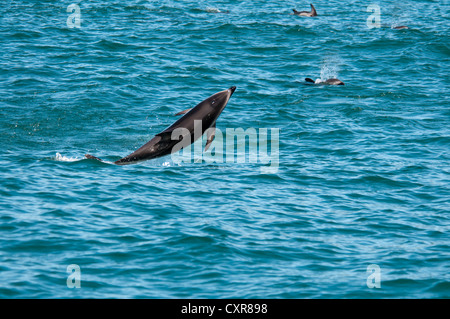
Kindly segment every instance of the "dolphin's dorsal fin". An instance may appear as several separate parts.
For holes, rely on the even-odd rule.
[[[312,3],[311,5],[310,3],[311,8],[311,12],[313,16],[317,16],[317,13],[315,8]]]
[[[305,81],[308,82],[315,83],[315,81],[310,78],[305,78]]]
[[[177,114],[174,115],[177,116],[185,114],[191,110],[192,110],[192,108],[188,108],[190,109],[187,109],[177,113]]]
[[[215,137],[216,124],[214,121],[214,123],[207,131],[207,142],[205,146],[204,152],[206,152],[209,148]]]

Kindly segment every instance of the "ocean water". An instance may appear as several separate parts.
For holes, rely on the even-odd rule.
[[[38,1],[1,0],[0,11],[0,298],[450,298],[450,207],[449,1],[315,1],[318,18],[292,16],[292,9],[309,10],[309,1],[79,1]],[[264,171],[269,165],[260,161],[210,163],[203,159],[179,162],[170,156],[123,167],[109,163],[129,154],[176,120],[176,112],[192,107],[210,95],[234,85],[238,87],[216,124],[226,139],[226,128],[278,131],[270,142],[275,169]],[[346,83],[342,86],[305,85],[305,78],[322,79],[337,77]],[[85,159],[86,152],[105,159],[106,163]],[[391,28],[400,25],[410,26],[402,31]],[[371,27],[378,21],[382,27]]]

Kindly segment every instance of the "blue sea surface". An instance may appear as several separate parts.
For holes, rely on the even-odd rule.
[[[311,10],[307,1],[147,1],[139,0],[85,1],[1,0],[0,13],[0,298],[450,298],[450,204],[449,1],[314,1],[318,16],[313,18],[292,16],[292,9]],[[216,124],[226,138],[226,129],[279,130],[278,139],[268,144],[278,147],[278,165],[274,171],[263,171],[268,164],[256,161],[211,163],[203,159],[179,162],[168,156],[124,167],[110,163],[133,152],[177,119],[174,115],[235,84],[237,88]],[[340,78],[345,86],[307,85],[305,77],[316,79]],[[86,152],[106,160],[102,162],[84,158]],[[381,27],[372,27],[378,11]],[[409,29],[392,29],[405,24]]]

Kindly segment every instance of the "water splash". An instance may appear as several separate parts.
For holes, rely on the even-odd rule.
[[[59,153],[57,151],[55,158],[53,159],[57,161],[68,162],[73,162],[81,160],[77,158],[63,156]]]
[[[220,10],[219,8],[211,7],[206,7],[206,12],[211,13],[229,13],[229,11],[228,10],[224,11]]]
[[[391,28],[393,28],[397,26],[408,25],[409,23],[408,19],[410,12],[410,11],[407,5],[403,3],[396,3],[392,9],[390,18],[387,19]]]
[[[320,73],[320,78],[316,80],[316,83],[320,83],[332,78],[338,78],[338,74],[340,70],[339,64],[340,65],[341,63],[340,58],[336,56],[328,56],[322,60],[322,63]]]
[[[218,13],[222,12],[217,8],[213,7],[207,7],[206,10],[206,12],[213,13]]]

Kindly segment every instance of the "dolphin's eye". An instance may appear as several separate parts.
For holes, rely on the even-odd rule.
[[[216,101],[214,100],[210,103],[213,105],[214,105]]]

